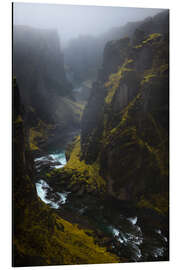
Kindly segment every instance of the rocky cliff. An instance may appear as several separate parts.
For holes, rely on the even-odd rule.
[[[87,79],[96,80],[98,71],[101,67],[103,62],[103,52],[106,45],[109,41],[113,40],[117,40],[128,36],[130,39],[132,41],[137,33],[146,32],[146,34],[158,33],[167,34],[169,30],[169,15],[168,11],[164,11],[152,17],[148,17],[142,21],[133,21],[129,22],[123,26],[115,27],[98,36],[81,36],[75,39],[73,39],[67,48],[66,47],[64,53],[64,57],[65,63],[67,68],[71,74],[71,79],[75,84]],[[115,48],[114,46],[114,51],[110,50],[116,59]]]
[[[168,154],[169,144],[168,140],[169,124],[169,72],[168,74],[169,60],[168,50],[169,46],[168,35],[157,32],[149,34],[141,30],[137,30],[132,41],[128,38],[125,38],[115,41],[108,42],[104,51],[103,66],[99,73],[98,80],[94,84],[91,96],[84,112],[82,123],[81,150],[81,159],[88,164],[93,164],[98,161],[100,168],[100,174],[105,180],[108,193],[122,200],[133,200],[137,202],[139,206],[145,206],[153,208],[162,213],[167,213],[168,209]]]
[[[107,42],[104,50],[102,66],[98,73],[97,81],[93,84],[90,96],[82,117],[82,133],[69,145],[66,155],[68,161],[64,168],[51,170],[44,174],[44,178],[51,187],[57,192],[65,190],[71,193],[69,201],[71,212],[65,206],[64,211],[52,209],[41,201],[37,196],[34,184],[34,165],[32,157],[32,150],[37,150],[37,140],[44,140],[48,134],[43,134],[44,130],[53,128],[51,114],[47,114],[45,120],[41,117],[43,110],[25,93],[26,89],[25,74],[21,75],[24,81],[19,88],[15,80],[13,87],[13,151],[14,155],[13,190],[13,249],[14,253],[13,266],[26,266],[117,262],[125,260],[131,261],[127,252],[127,245],[120,243],[116,236],[118,245],[114,253],[112,246],[112,240],[106,239],[101,231],[96,230],[88,224],[96,224],[96,220],[103,211],[103,218],[101,222],[108,216],[112,219],[112,208],[108,206],[112,200],[124,213],[130,210],[129,218],[142,211],[144,216],[139,220],[144,224],[143,231],[149,237],[141,244],[148,247],[153,240],[149,223],[155,224],[152,228],[161,228],[168,236],[168,214],[169,168],[168,162],[169,158],[169,61],[168,19],[167,12],[139,24],[131,33],[130,37],[126,37]],[[66,95],[63,91],[61,86],[53,76],[60,67],[52,73],[51,79],[59,85],[55,88],[51,80],[44,85],[46,94],[52,88],[52,96],[57,96],[53,101],[53,119],[58,119],[58,125],[62,128],[58,135],[59,137],[65,128],[72,124],[72,115],[80,119],[82,112],[82,107],[69,97],[70,92]],[[43,94],[37,85],[45,79],[29,70],[30,74],[34,74],[29,83],[35,91],[39,92],[39,101]],[[89,215],[74,214],[84,210],[90,206]],[[117,227],[122,221],[117,217],[118,211],[113,219]],[[42,74],[48,78],[47,70],[40,65]],[[47,100],[42,99],[42,103],[47,113]],[[61,62],[62,72],[62,82],[66,83]],[[153,260],[149,255],[142,260]],[[106,204],[105,208],[100,207],[102,202]],[[77,206],[80,211],[74,212]],[[25,59],[29,59],[27,53]]]
[[[54,30],[42,30],[24,26],[15,26],[13,30],[13,73],[16,77],[19,85],[23,103],[32,107],[47,118],[49,118],[49,112],[52,112],[52,106],[51,104],[57,96],[68,96],[71,91],[71,86],[66,79],[64,68],[64,61],[60,46],[58,33]]]
[[[74,102],[72,95],[72,86],[67,80],[64,68],[64,58],[60,46],[59,37],[57,31],[53,30],[46,30],[33,28],[26,26],[15,26],[13,30],[13,74],[16,78],[18,82],[21,99],[25,109],[25,120],[31,129],[30,132],[30,143],[32,150],[38,150],[39,148],[37,141],[40,141],[41,145],[46,144],[47,138],[51,135],[60,131],[61,129],[61,133],[67,133],[69,129],[78,129],[80,126],[80,120],[83,108],[84,107]]]

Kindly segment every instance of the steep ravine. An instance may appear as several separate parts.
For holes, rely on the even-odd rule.
[[[120,69],[112,75],[106,68],[106,64],[104,64],[105,71],[93,86],[92,92],[83,116],[82,130],[81,135],[72,142],[68,155],[68,162],[60,169],[54,169],[44,172],[44,178],[40,185],[46,185],[47,198],[59,214],[71,222],[76,223],[83,228],[93,229],[95,238],[98,244],[105,246],[107,250],[117,255],[121,261],[153,261],[168,260],[168,214],[167,209],[168,205],[167,190],[168,181],[166,160],[168,151],[167,146],[167,130],[168,124],[162,114],[167,115],[167,106],[168,80],[167,76],[168,62],[167,53],[168,40],[160,34],[156,33],[146,37],[132,48],[128,38],[107,45],[105,52],[106,63],[111,61],[108,51],[114,46],[118,47],[123,56],[119,60]],[[144,53],[151,54],[151,58],[141,58]],[[164,146],[158,142],[163,138]],[[154,183],[154,177],[156,177],[156,183]],[[164,99],[160,98],[163,93]]]
[[[96,229],[97,241],[104,242],[97,238],[99,232],[102,237],[109,237],[107,227],[116,235],[116,240],[108,239],[103,244],[122,259],[129,261],[139,261],[168,260],[169,256],[168,245],[168,217],[169,206],[168,189],[169,185],[168,158],[169,144],[168,140],[169,122],[168,118],[169,110],[169,59],[168,50],[169,46],[168,33],[147,33],[143,30],[136,31],[131,41],[128,37],[119,40],[115,40],[107,43],[105,48],[102,68],[95,83],[93,84],[90,97],[83,113],[81,133],[68,148],[68,162],[63,168],[52,171],[45,175],[46,180],[52,189],[52,193],[58,191],[72,192],[67,196],[67,202],[61,206],[60,212],[72,221]],[[138,231],[128,231],[126,220],[132,220]],[[122,234],[129,235],[128,239],[123,238]],[[72,209],[72,215],[67,213]],[[83,221],[85,216],[87,221]],[[77,212],[74,218],[73,214]]]
[[[13,172],[13,259],[12,264],[17,267],[28,266],[39,266],[52,265],[73,264],[102,263],[119,262],[119,259],[114,255],[110,253],[104,248],[95,243],[92,230],[87,230],[79,228],[79,226],[68,221],[52,209],[38,198],[35,185],[37,174],[36,176],[37,171],[34,171],[34,164],[32,152],[29,145],[28,130],[24,116],[24,109],[20,100],[19,89],[16,80],[14,80],[13,85],[13,159],[14,163]]]
[[[169,108],[168,104],[169,92],[168,69],[169,65],[168,46],[168,33],[150,33],[144,28],[133,33],[133,39],[125,38],[108,42],[104,50],[102,67],[98,74],[97,79],[87,90],[88,97],[81,99],[81,95],[71,92],[70,96],[62,95],[55,97],[57,112],[53,115],[55,122],[44,122],[36,109],[22,106],[17,82],[14,80],[15,109],[13,121],[14,138],[15,168],[13,183],[14,197],[14,225],[13,248],[14,252],[13,265],[20,266],[126,262],[153,261],[169,260],[169,206],[168,189],[169,185],[168,162],[168,134],[169,124],[168,120]],[[66,89],[67,83],[63,69],[64,86],[56,89]],[[80,88],[84,88],[82,80]]]

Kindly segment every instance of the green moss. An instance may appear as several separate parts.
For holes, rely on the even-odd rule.
[[[117,262],[117,257],[107,253],[106,248],[99,247],[98,245],[95,245],[92,236],[87,235],[85,231],[81,229],[80,230],[76,224],[74,224],[74,225],[62,219],[59,219],[58,222],[64,226],[64,230],[63,237],[65,239],[59,238],[61,244],[64,248],[64,249],[69,251],[68,257],[66,254],[65,259],[67,260],[65,264],[69,264],[68,260],[75,256],[76,257],[85,258],[86,261],[90,263],[100,263]]]
[[[148,43],[153,42],[159,39],[162,35],[163,34],[157,33],[153,33],[151,34],[144,40],[139,44],[138,43],[135,47],[134,45],[134,48],[137,49],[141,48],[147,44],[150,44]]]
[[[154,162],[159,170],[161,175],[163,176],[167,176],[169,175],[169,171],[166,160],[168,157],[166,150],[166,149],[163,148],[163,144],[157,145],[158,146],[153,146],[138,135],[136,127],[130,127],[126,129],[121,134],[121,136],[125,136],[123,135],[128,132],[128,133],[131,132],[132,142],[135,140],[138,145],[142,148],[146,149],[149,154],[153,158]],[[150,156],[149,159],[150,161]]]
[[[154,34],[150,34],[147,39],[142,42],[144,44],[145,44],[151,41],[155,40],[160,37],[163,36],[159,33],[152,33]]]
[[[121,114],[121,119],[117,126],[110,130],[110,135],[112,135],[118,133],[121,128],[122,129],[122,128],[124,124],[125,125],[126,124],[129,118],[131,118],[131,111],[136,103],[141,99],[141,91],[139,91],[139,92],[131,102],[129,102],[129,104],[121,111],[120,116]],[[121,131],[122,133],[122,130],[121,129]],[[130,126],[129,128],[131,128]]]
[[[69,222],[59,217],[47,206],[41,202],[34,201],[24,209],[24,216],[20,228],[21,232],[17,239],[15,236],[13,243],[16,248],[23,258],[23,256],[39,257],[43,261],[43,265],[64,264],[68,265],[69,264],[98,263],[112,263],[119,262],[119,259],[114,255],[107,252],[106,248],[101,247],[94,243],[94,239],[90,234],[90,230],[79,229],[77,225]]]
[[[119,123],[109,130],[107,120],[105,128],[107,130],[103,132],[103,140],[104,145],[111,145],[111,143],[115,144],[115,140],[123,140],[126,146],[133,145],[134,143],[140,146],[143,150],[149,160],[149,166],[153,166],[154,168],[158,168],[161,176],[167,177],[169,173],[168,164],[168,151],[166,146],[167,142],[167,134],[160,128],[152,115],[149,113],[143,115],[143,119],[147,118],[146,119],[146,124],[142,122],[141,127],[139,126],[139,122],[137,118],[136,113],[138,113],[138,107],[141,112],[143,110],[142,106],[143,102],[143,92],[146,91],[145,83],[149,83],[153,77],[158,77],[160,73],[167,69],[169,66],[164,64],[145,71],[143,79],[141,82],[140,88],[137,95],[134,98],[118,115]],[[149,136],[151,133],[152,137]],[[147,126],[148,128],[146,132]],[[141,129],[139,132],[139,128]]]
[[[128,119],[129,113],[131,109],[132,109],[134,105],[138,100],[138,98],[139,100],[141,96],[141,92],[139,92],[134,99],[130,102],[129,103],[125,108],[124,110],[123,108],[122,114],[122,118],[120,124],[121,127]]]
[[[69,99],[66,99],[67,104],[70,106],[76,116],[77,115],[81,120],[82,115],[85,105],[85,104],[75,102]]]
[[[71,153],[70,158],[67,164],[64,168],[65,171],[70,172],[73,170],[75,170],[78,172],[79,176],[73,175],[74,177],[73,181],[76,182],[82,181],[86,183],[92,187],[92,188],[96,188],[96,185],[99,189],[103,189],[105,186],[105,182],[103,178],[99,175],[99,165],[97,161],[90,165],[85,163],[85,161],[84,160],[80,160],[81,149],[80,142],[80,136],[78,136],[75,143],[74,147]]]
[[[145,84],[150,83],[151,79],[156,77],[157,78],[161,78],[159,77],[163,76],[164,72],[168,70],[169,66],[168,64],[157,65],[159,64],[155,62],[153,65],[154,66],[150,69],[145,71],[144,73],[143,80],[141,82],[141,86],[143,86]]]
[[[66,128],[70,125],[72,124],[79,125],[82,117],[83,112],[85,105],[85,103],[78,103],[70,99],[71,98],[59,97],[58,100],[59,105],[56,110],[55,113],[58,117],[62,127]]]
[[[37,145],[36,139],[39,138],[43,137],[43,134],[39,131],[38,131],[33,128],[31,128],[29,132],[29,140],[30,150],[32,151],[39,150],[39,147]]]
[[[137,205],[140,208],[147,208],[152,209],[161,214],[166,215],[168,214],[169,206],[169,198],[168,193],[158,193],[153,195],[149,198],[145,199],[143,195]]]
[[[143,80],[141,82],[142,87],[144,84],[149,82],[152,78],[157,76],[156,71],[153,69],[148,69],[150,70],[146,70],[144,74]]]
[[[112,135],[113,134],[116,133],[117,129],[118,128],[114,128],[110,131]]]
[[[53,124],[50,124],[45,122],[40,119],[39,119],[38,123],[36,129],[37,127],[37,132],[38,130],[40,134],[41,132],[41,137],[47,138],[49,136],[47,135],[49,131],[54,129],[55,128]]]
[[[23,120],[21,116],[22,115],[18,115],[14,122],[14,124],[19,124],[23,122]]]
[[[137,49],[139,48],[142,48],[144,46],[141,44],[137,45],[133,47]]]
[[[71,106],[72,109],[74,113],[78,116],[80,117],[78,118],[81,118],[83,110],[84,110],[84,106],[86,105],[79,103],[75,102],[71,100],[67,100],[68,105]]]
[[[137,135],[137,141],[139,145],[146,148],[149,153],[150,154],[152,155],[154,159],[156,164],[157,164],[157,168],[159,168],[161,176],[168,176],[169,174],[169,170],[166,164],[168,164],[167,163],[164,158],[164,156],[168,156],[164,152],[162,148],[157,148],[159,147],[152,146],[148,143],[144,141],[140,138]]]
[[[162,74],[166,71],[168,70],[169,66],[168,64],[165,64],[161,65],[159,69],[160,73],[161,74]]]
[[[106,104],[110,104],[111,103],[115,93],[117,92],[115,91],[119,88],[120,82],[120,81],[123,77],[124,72],[132,71],[132,69],[125,67],[130,63],[134,61],[131,59],[129,59],[125,61],[122,66],[118,69],[117,73],[111,74],[109,77],[109,81],[104,84],[105,87],[109,89],[108,92],[108,93],[105,99]]]
[[[116,140],[120,140],[124,142],[118,149],[126,148],[135,144],[139,146],[142,150],[146,156],[149,161],[149,166],[153,166],[153,168],[157,168],[159,170],[159,174],[163,177],[163,176],[168,177],[169,173],[168,162],[168,150],[165,144],[167,143],[167,137],[165,133],[160,129],[152,116],[146,120],[151,128],[151,132],[149,129],[146,134],[146,129],[141,128],[141,132],[139,134],[139,127],[135,125],[132,121],[133,121],[131,110],[137,100],[136,97],[124,110],[122,118],[119,124],[108,133],[104,139],[104,144],[109,145]],[[155,141],[148,135],[150,131]],[[147,121],[151,121],[151,123],[149,122]],[[157,142],[161,142],[158,144]],[[138,96],[139,99],[139,93]]]
[[[166,165],[165,161],[164,163],[163,153],[161,148],[159,149],[158,147],[156,148],[152,146],[150,146],[147,142],[143,142],[143,144],[147,149],[154,157],[157,163],[158,168],[160,169],[161,175],[169,176],[167,175],[169,175],[169,171],[167,166]]]
[[[49,135],[48,135],[50,131],[54,129],[54,126],[51,124],[46,123],[41,120],[39,120],[37,125],[34,127],[30,128],[29,133],[29,140],[30,150],[33,151],[40,150],[39,146],[38,145],[38,139],[47,140]]]
[[[82,183],[84,188],[92,191],[95,190],[100,192],[104,192],[106,183],[104,179],[101,177],[99,173],[100,169],[98,160],[92,164],[86,164],[84,160],[81,159],[81,153],[80,136],[78,136],[72,146],[70,157],[66,166],[60,169],[54,169],[49,173],[45,175],[49,178],[50,178],[54,176],[62,180],[68,181],[68,185],[71,186],[75,184],[81,185]]]

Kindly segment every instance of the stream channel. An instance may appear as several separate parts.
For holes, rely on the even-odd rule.
[[[55,147],[50,147],[46,154],[35,158],[36,176],[36,186],[37,194],[43,202],[47,204],[63,217],[68,219],[73,223],[80,223],[82,226],[92,228],[101,240],[97,243],[108,248],[107,250],[116,254],[121,258],[125,258],[125,261],[131,262],[146,261],[159,261],[168,260],[168,232],[164,226],[166,223],[165,218],[149,209],[137,209],[133,204],[108,197],[102,201],[95,195],[78,196],[74,193],[68,190],[53,190],[44,179],[40,177],[41,170],[45,169],[49,171],[55,168],[62,168],[67,164],[65,150],[66,145],[57,147],[57,143]]]

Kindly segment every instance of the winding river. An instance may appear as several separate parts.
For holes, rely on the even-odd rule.
[[[161,227],[157,227],[157,223],[156,220],[160,217],[154,216],[150,213],[146,213],[139,211],[135,208],[127,206],[123,203],[122,207],[119,207],[120,202],[111,198],[109,198],[104,202],[97,200],[97,202],[95,197],[87,199],[87,203],[82,201],[69,191],[54,191],[52,187],[49,186],[45,180],[38,177],[39,173],[43,167],[49,165],[49,169],[60,168],[64,167],[67,162],[64,149],[57,151],[52,151],[45,155],[35,159],[37,174],[36,186],[37,194],[43,202],[47,204],[56,211],[59,209],[64,209],[73,213],[81,219],[90,220],[90,223],[102,233],[103,236],[110,240],[105,244],[110,252],[114,252],[120,257],[126,258],[129,261],[135,262],[142,261],[159,261],[168,259],[168,238],[167,233]],[[148,221],[152,219],[152,223]]]

